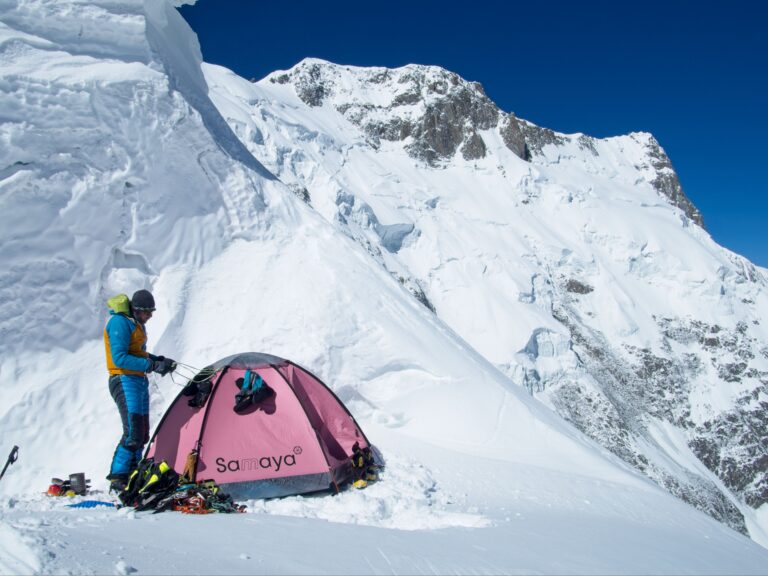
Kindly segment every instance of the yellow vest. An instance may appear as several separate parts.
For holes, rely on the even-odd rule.
[[[128,354],[139,357],[147,358],[148,354],[145,349],[147,340],[145,329],[140,323],[131,319],[134,326],[129,345]],[[106,355],[106,364],[110,375],[138,375],[143,376],[146,372],[130,370],[118,367],[112,359],[110,342],[106,327],[104,328],[104,339]]]

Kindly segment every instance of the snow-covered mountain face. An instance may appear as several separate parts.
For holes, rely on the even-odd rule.
[[[263,193],[275,180],[256,162],[214,111],[199,65],[199,47],[194,36],[167,36],[169,18],[179,18],[173,7],[149,2],[146,15],[143,3],[106,4],[39,2],[3,2],[0,38],[3,77],[0,170],[4,224],[0,230],[4,280],[0,288],[0,353],[7,355],[47,350],[51,340],[72,351],[81,344],[83,332],[93,337],[101,330],[101,300],[115,289],[125,288],[174,264],[200,264],[212,258],[232,237],[247,236],[258,226],[264,204]],[[247,200],[237,195],[244,187],[250,191]]]
[[[518,121],[519,133],[488,121],[475,129],[435,140],[429,125],[412,127],[402,140],[371,137],[363,118],[386,120],[393,95],[358,71],[313,62],[324,85],[314,105],[301,100],[292,83],[304,66],[256,86],[218,67],[203,69],[196,36],[165,0],[0,0],[0,243],[0,459],[18,444],[20,457],[0,482],[0,573],[130,573],[137,566],[186,572],[561,572],[564,565],[576,573],[705,571],[762,573],[768,552],[664,492],[531,396],[526,386],[554,408],[565,401],[615,444],[649,455],[647,469],[706,474],[686,447],[687,428],[644,416],[646,398],[638,393],[619,404],[622,370],[639,382],[630,353],[675,361],[697,353],[695,331],[718,324],[716,359],[741,352],[761,327],[738,328],[736,291],[764,311],[763,270],[740,282],[735,257],[727,254],[657,189],[675,190],[673,176],[652,139],[639,135],[606,142],[567,138]],[[150,350],[199,368],[236,352],[260,351],[290,358],[320,376],[348,407],[387,461],[381,480],[363,491],[247,503],[256,516],[192,522],[185,516],[75,512],[41,495],[51,477],[81,470],[101,489],[122,426],[108,391],[102,337],[108,295],[151,288],[159,308],[148,326]],[[702,357],[698,379],[689,381],[700,401],[687,417],[698,427],[735,405],[733,389],[706,388],[712,368]],[[150,374],[151,420],[154,426],[185,380],[178,374],[164,379]],[[343,101],[365,95],[357,123],[344,116]],[[403,120],[416,123],[425,104],[408,95]],[[757,353],[740,375],[744,392],[762,361]],[[766,545],[758,515],[745,515],[752,536]],[[587,419],[585,393],[606,416]],[[672,352],[652,343],[662,324]],[[444,71],[415,68],[414,75],[449,76]],[[718,286],[700,276],[722,269]],[[494,108],[470,86],[485,112]],[[258,567],[249,559],[258,542]],[[188,547],[205,538],[212,546]]]
[[[684,194],[668,157],[651,134],[639,133],[605,139],[555,133],[501,111],[477,85],[437,67],[357,68],[310,59],[287,71],[277,71],[254,85],[217,66],[204,66],[214,103],[249,150],[307,203],[360,245],[430,310],[509,377],[578,428],[674,494],[739,531],[768,509],[768,416],[768,273],[715,244],[703,228],[701,215]]]
[[[163,0],[103,2],[17,0],[0,2],[0,64],[3,72],[0,164],[3,215],[0,291],[2,343],[0,351],[0,438],[12,438],[28,456],[22,471],[3,479],[0,490],[12,493],[37,484],[57,467],[83,467],[99,479],[121,434],[116,409],[107,391],[101,334],[107,315],[106,296],[151,287],[159,307],[148,327],[151,349],[200,367],[238,351],[259,350],[297,360],[325,379],[368,428],[380,428],[380,445],[386,446],[387,431],[475,456],[492,455],[528,465],[618,479],[645,490],[644,483],[531,398],[447,328],[360,247],[303,202],[249,153],[210,101],[196,37],[173,7]],[[154,423],[178,390],[177,382],[152,377]]]

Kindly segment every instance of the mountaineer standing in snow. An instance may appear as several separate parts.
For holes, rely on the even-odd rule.
[[[176,369],[176,362],[162,356],[154,356],[146,351],[147,336],[145,325],[155,310],[154,296],[148,290],[138,290],[130,300],[123,294],[111,298],[107,303],[110,308],[110,317],[104,332],[107,368],[109,372],[109,390],[118,408],[122,422],[123,433],[115,451],[109,474],[110,488],[119,491],[124,488],[130,475],[142,457],[143,448],[149,439],[149,395],[147,373],[155,372],[163,376]]]

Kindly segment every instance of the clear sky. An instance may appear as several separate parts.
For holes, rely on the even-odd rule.
[[[340,64],[395,67],[411,63],[441,66],[481,85],[500,108],[537,124],[564,133],[582,132],[599,138],[644,130],[654,135],[670,157],[686,193],[703,214],[705,226],[718,243],[768,268],[768,188],[765,177],[768,149],[768,2],[761,0],[694,1],[674,0],[619,1],[474,0],[458,3],[437,0],[335,1],[200,0],[179,10],[198,34],[205,61],[228,67],[243,77],[259,79],[275,70],[290,68],[306,57],[317,57]]]

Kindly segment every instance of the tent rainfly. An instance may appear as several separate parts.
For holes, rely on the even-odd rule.
[[[225,358],[205,368],[193,378],[172,403],[159,423],[147,448],[146,457],[167,461],[178,473],[185,469],[192,481],[213,480],[235,499],[278,497],[338,488],[351,477],[351,456],[355,442],[362,448],[371,446],[353,417],[333,392],[314,375],[289,360],[262,353],[242,353]],[[258,401],[244,406],[243,396],[252,390],[265,393]]]

